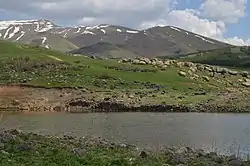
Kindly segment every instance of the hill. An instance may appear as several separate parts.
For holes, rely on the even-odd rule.
[[[231,45],[220,42],[176,27],[170,26],[161,27],[157,26],[142,30],[138,30],[120,26],[103,24],[92,26],[65,27],[59,26],[48,20],[25,20],[23,21],[0,21],[0,39],[15,42],[27,44],[31,44],[53,49],[63,52],[77,52],[78,54],[91,55],[94,51],[97,56],[119,57],[132,57],[136,55],[144,57],[171,56],[175,56],[214,49],[229,47]],[[101,43],[107,43],[113,45],[114,47],[107,47],[107,51]]]
[[[228,69],[186,62],[174,61],[162,61],[155,59],[150,60],[146,58],[142,59],[127,60],[123,62],[109,59],[95,59],[83,56],[71,56],[58,52],[35,46],[19,44],[10,42],[0,41],[0,89],[12,92],[17,90],[18,94],[10,94],[6,96],[0,96],[0,106],[16,106],[16,100],[20,101],[18,106],[35,110],[50,108],[56,109],[61,108],[65,110],[67,105],[71,105],[71,112],[74,106],[85,108],[82,110],[94,109],[110,111],[131,111],[136,110],[145,111],[149,110],[154,111],[169,111],[171,110],[188,112],[193,111],[235,111],[249,111],[247,101],[250,96],[249,89],[250,83],[248,71],[232,71]],[[11,86],[24,87],[24,89],[14,88]]]
[[[181,59],[179,60],[189,61],[197,63],[207,64],[214,65],[222,66],[235,67],[249,68],[250,66],[250,48],[248,47],[232,47],[228,48],[212,50],[201,52],[194,53],[183,56],[177,57],[174,59]]]

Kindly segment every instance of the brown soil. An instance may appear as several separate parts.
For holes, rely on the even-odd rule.
[[[8,108],[25,109],[23,110],[32,111],[53,111],[53,108],[60,106],[62,106],[68,101],[73,98],[75,98],[79,95],[81,95],[82,94],[78,91],[69,89],[61,89],[63,90],[55,89],[30,88],[17,86],[0,86],[0,108],[8,110]]]

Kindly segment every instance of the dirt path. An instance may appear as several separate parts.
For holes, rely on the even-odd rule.
[[[63,60],[54,56],[49,55],[45,55],[48,57],[58,61],[62,62]]]

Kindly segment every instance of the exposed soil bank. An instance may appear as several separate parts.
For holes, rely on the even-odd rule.
[[[218,96],[218,102],[200,102],[192,104],[164,104],[154,103],[151,97],[147,97],[141,98],[137,96],[131,96],[127,97],[122,94],[120,96],[116,95],[116,96],[109,92],[108,91],[108,95],[100,92],[91,91],[83,89],[71,88],[42,88],[28,87],[12,85],[13,86],[0,86],[0,112],[8,111],[27,112],[41,112],[45,111],[50,112],[69,112],[74,113],[97,112],[208,112],[215,113],[213,112],[224,113],[236,113],[249,112],[250,108],[247,102],[242,101],[243,104],[240,104],[234,99],[238,97],[235,97],[231,99],[229,95],[224,95],[220,99]],[[224,102],[224,97],[227,102]],[[232,96],[235,94],[229,94]]]

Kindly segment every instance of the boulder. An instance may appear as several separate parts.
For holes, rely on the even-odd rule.
[[[126,63],[130,61],[129,60],[125,58],[121,60],[122,63]]]
[[[178,67],[183,67],[184,66],[184,62],[177,62],[176,65]]]
[[[156,65],[161,66],[163,66],[165,64],[161,61],[156,61]]]
[[[191,62],[184,62],[184,66],[187,67],[191,67],[195,65]]]
[[[202,78],[206,81],[210,81],[209,77],[207,76],[202,76]]]
[[[250,87],[250,82],[242,82],[242,85],[246,87]]]
[[[199,64],[197,64],[196,67],[199,71],[203,71],[204,70],[204,66]]]
[[[143,61],[139,61],[139,63],[137,64],[144,65],[147,63]]]
[[[131,62],[134,64],[139,64],[140,62],[140,61],[136,59]]]
[[[211,67],[206,66],[204,69],[209,72],[213,72],[213,68]]]
[[[249,73],[246,71],[242,71],[240,74],[244,77],[248,77]]]
[[[185,73],[187,72],[181,71],[180,70],[178,74],[183,77],[186,77],[187,74]]]
[[[165,65],[170,66],[171,64],[171,62],[169,61],[165,61],[164,63]]]
[[[238,72],[237,71],[229,70],[228,69],[228,73],[231,75],[238,75]]]
[[[193,73],[197,72],[197,67],[195,66],[193,66],[189,68]]]

